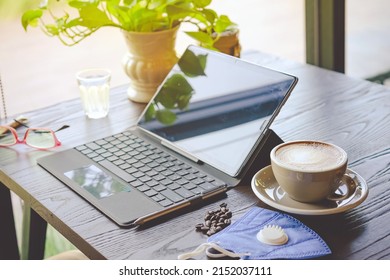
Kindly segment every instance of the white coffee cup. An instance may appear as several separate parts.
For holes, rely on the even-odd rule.
[[[355,181],[346,173],[348,160],[347,153],[341,148],[333,144],[318,141],[304,140],[283,143],[273,148],[270,154],[272,170],[277,181],[280,186],[290,198],[302,202],[317,202],[325,199],[334,200],[342,200],[348,198],[354,191],[356,187]],[[347,191],[341,195],[335,193],[341,185],[347,186]]]

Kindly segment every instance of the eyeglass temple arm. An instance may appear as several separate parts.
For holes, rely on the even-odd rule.
[[[24,126],[24,127],[28,128],[30,127],[25,124],[28,122],[28,119],[22,116],[21,116],[16,119],[13,120],[15,121],[8,126],[10,126],[14,128],[16,128],[20,126]],[[63,126],[53,132],[57,132],[70,127],[69,125],[63,125]]]
[[[14,119],[14,123],[13,121],[9,126],[15,128],[15,129],[19,127],[19,126],[23,126],[27,128],[30,128],[26,125],[28,122],[28,118],[21,116],[17,117],[19,118]]]
[[[54,131],[57,132],[70,127],[69,125],[63,125],[63,126],[56,130]]]

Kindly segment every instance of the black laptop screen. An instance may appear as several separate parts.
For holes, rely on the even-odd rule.
[[[255,65],[236,58],[210,51],[197,47],[191,46],[184,53],[169,74],[154,97],[145,110],[139,121],[138,125],[145,130],[153,133],[200,160],[232,176],[236,176],[248,158],[263,132],[273,119],[296,81],[294,77]]]

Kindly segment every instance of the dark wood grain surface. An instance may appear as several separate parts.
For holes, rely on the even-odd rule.
[[[369,197],[359,206],[342,214],[323,216],[311,216],[293,215],[318,233],[329,245],[333,253],[326,258],[335,259],[390,259],[390,137],[390,91],[382,86],[329,71],[256,52],[245,53],[244,59],[297,76],[300,81],[271,128],[285,141],[300,139],[310,139],[326,141],[339,145],[347,151],[349,158],[349,167],[358,173],[366,180],[369,187]],[[44,109],[24,114],[30,119],[30,126],[44,126],[56,128],[69,123],[70,128],[57,133],[63,143],[62,147],[50,152],[36,151],[22,145],[0,149],[0,181],[23,199],[44,219],[53,226],[89,257],[95,259],[176,259],[179,254],[190,251],[207,240],[207,236],[194,230],[194,225],[202,221],[206,210],[216,210],[221,202],[227,202],[235,220],[253,205],[270,208],[258,200],[251,190],[250,186],[239,186],[206,205],[183,211],[142,227],[126,229],[119,227],[76,194],[36,164],[38,157],[119,132],[133,125],[144,107],[127,100],[124,86],[112,90],[111,107],[108,118],[97,120],[91,120],[84,117],[79,99],[74,100]]]

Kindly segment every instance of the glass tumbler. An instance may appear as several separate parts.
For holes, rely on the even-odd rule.
[[[84,111],[87,116],[92,119],[97,119],[102,118],[107,116],[109,111],[109,103],[110,87],[111,71],[107,69],[99,68],[94,68],[92,69],[86,69],[79,72],[76,75],[77,80],[80,91],[81,98]]]

